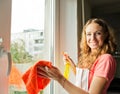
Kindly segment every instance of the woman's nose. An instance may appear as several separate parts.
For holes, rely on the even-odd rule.
[[[92,34],[91,36],[91,40],[95,40],[96,38],[95,34]]]

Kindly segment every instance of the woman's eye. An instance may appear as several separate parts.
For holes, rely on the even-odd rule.
[[[101,32],[97,32],[96,35],[101,35]]]

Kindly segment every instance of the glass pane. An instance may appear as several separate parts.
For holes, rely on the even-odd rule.
[[[25,85],[22,80],[21,75],[26,72],[27,69],[39,60],[45,58],[44,51],[46,49],[45,44],[44,22],[45,12],[45,0],[12,0],[12,8],[11,33],[11,47],[12,63],[13,63],[9,81],[9,94],[27,94],[25,87]],[[44,91],[42,91],[38,94],[45,94]],[[48,94],[47,92],[46,94]]]

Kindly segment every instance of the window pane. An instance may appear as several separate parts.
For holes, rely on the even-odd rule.
[[[46,48],[45,45],[46,45],[45,40],[47,40],[47,37],[45,36],[49,36],[50,31],[49,33],[45,33],[44,25],[45,23],[45,0],[12,0],[12,11],[11,30],[11,48],[12,60],[13,64],[12,69],[10,76],[9,85],[9,94],[27,94],[24,83],[23,82],[21,78],[21,75],[26,72],[27,69],[39,60],[42,59],[50,59],[44,55],[46,50],[50,48],[50,46],[49,44]],[[48,89],[44,89],[46,90],[40,92],[40,94],[49,94],[49,90]],[[50,42],[49,40],[47,43]],[[48,35],[44,35],[47,34],[49,34]],[[48,53],[49,54],[50,50]]]

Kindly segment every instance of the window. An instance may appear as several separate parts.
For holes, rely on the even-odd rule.
[[[50,12],[49,13],[49,17],[52,18],[52,15],[53,0],[12,0],[12,11],[11,30],[11,44],[10,48],[11,48],[12,59],[13,64],[9,82],[10,83],[9,88],[9,94],[27,94],[25,86],[22,80],[21,75],[27,71],[27,69],[39,60],[43,59],[50,60],[51,62],[51,58],[50,53],[53,48],[51,48],[52,42],[51,38],[52,34],[51,32],[53,32],[52,29],[48,29],[44,27],[48,26],[46,27],[52,27],[52,24],[47,24],[46,25],[45,19],[48,19],[46,15],[46,13]],[[50,89],[49,91],[50,85],[47,86],[45,90],[42,91],[38,94],[50,94]],[[52,23],[52,19],[50,21],[49,19],[49,23]],[[45,9],[49,6],[49,10]],[[46,52],[47,50],[47,55],[45,54]],[[48,21],[46,22],[48,23]]]
[[[67,51],[72,58],[77,62],[77,15],[76,11],[77,5],[77,0],[12,0],[12,18],[11,37],[11,44],[14,43],[19,42],[21,41],[23,45],[19,45],[20,43],[17,44],[24,49],[21,50],[24,51],[27,55],[32,62],[27,64],[25,68],[22,60],[22,64],[15,63],[15,67],[16,67],[20,74],[24,73],[28,68],[34,64],[36,60],[44,59],[52,61],[54,66],[59,66],[59,68],[63,73],[64,67],[64,65],[62,59],[62,53],[63,51]],[[55,81],[51,81],[51,83],[41,92],[39,93],[44,94],[67,94],[63,88],[57,83]],[[25,85],[23,83],[21,88],[18,86],[22,84],[11,84],[9,90],[10,88],[10,94],[15,94],[18,92],[22,92],[23,94],[27,94],[25,89]],[[69,78],[73,80],[72,82],[74,82],[73,78]],[[20,78],[19,80],[15,80],[17,81],[21,81]],[[74,45],[71,44],[75,43],[74,44]]]

